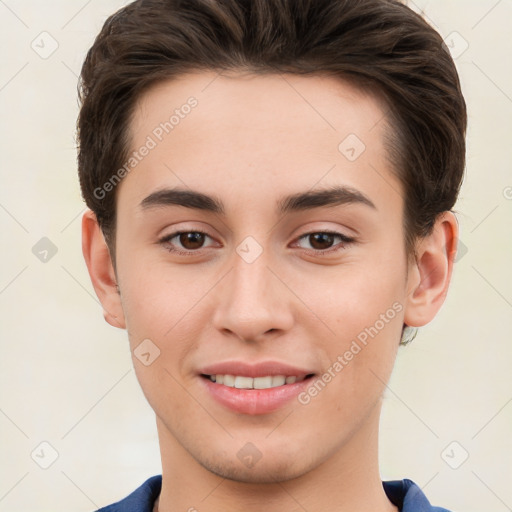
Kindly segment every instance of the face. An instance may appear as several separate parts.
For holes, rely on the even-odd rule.
[[[409,290],[404,242],[402,189],[389,164],[383,144],[385,110],[377,100],[334,78],[267,75],[217,74],[204,72],[185,75],[152,88],[140,99],[131,122],[131,149],[142,157],[117,187],[116,269],[123,317],[129,336],[136,372],[144,393],[156,413],[161,443],[220,476],[248,482],[263,482],[300,476],[338,457],[350,458],[377,428],[381,396],[392,369],[404,319],[404,306]],[[269,389],[237,389],[230,376],[213,383],[210,374],[246,377],[234,380],[236,386],[277,386]],[[283,384],[281,377],[293,377]]]

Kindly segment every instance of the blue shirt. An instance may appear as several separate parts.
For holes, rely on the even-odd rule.
[[[434,507],[431,505],[422,491],[412,480],[405,479],[403,480],[389,481],[383,482],[384,489],[390,501],[402,512],[450,512],[444,508]],[[121,501],[100,509],[95,512],[152,512],[154,504],[161,490],[162,477],[159,475],[150,478],[130,495]]]

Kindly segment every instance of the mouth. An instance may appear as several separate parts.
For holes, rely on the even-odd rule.
[[[200,380],[207,397],[229,411],[244,415],[260,415],[269,414],[280,409],[293,402],[312,382],[317,374],[312,373],[296,375],[262,375],[255,377],[244,375],[220,374],[210,374],[200,373]]]
[[[217,384],[232,388],[247,390],[261,390],[270,389],[302,382],[315,376],[315,374],[311,373],[310,374],[292,375],[271,375],[256,377],[252,377],[240,375],[222,374],[200,374],[201,377]]]

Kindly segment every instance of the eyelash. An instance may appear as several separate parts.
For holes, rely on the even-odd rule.
[[[327,249],[320,250],[310,249],[303,250],[308,254],[313,254],[316,256],[321,256],[331,254],[331,253],[343,250],[349,245],[356,241],[355,239],[338,232],[329,230],[322,230],[320,231],[313,231],[302,234],[304,235],[299,236],[297,240],[301,240],[313,234],[327,234],[336,236],[341,239],[341,243]],[[162,245],[168,244],[174,237],[187,233],[198,233],[212,238],[209,234],[204,231],[198,229],[196,230],[183,230],[174,232],[160,239],[159,242]],[[202,248],[194,250],[182,250],[165,247],[171,253],[184,256],[192,256],[200,252]]]

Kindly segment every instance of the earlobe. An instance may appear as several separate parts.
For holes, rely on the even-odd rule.
[[[103,307],[105,320],[112,326],[124,329],[126,328],[125,320],[115,274],[109,250],[94,213],[88,209],[84,214],[82,218],[82,251],[94,289]]]
[[[444,212],[437,219],[431,234],[419,241],[417,248],[417,257],[415,262],[410,265],[407,287],[408,291],[405,310],[404,323],[409,326],[416,327],[422,326],[430,322],[435,316],[446,298],[451,278],[456,251],[458,235],[458,225],[455,216],[452,212]]]

